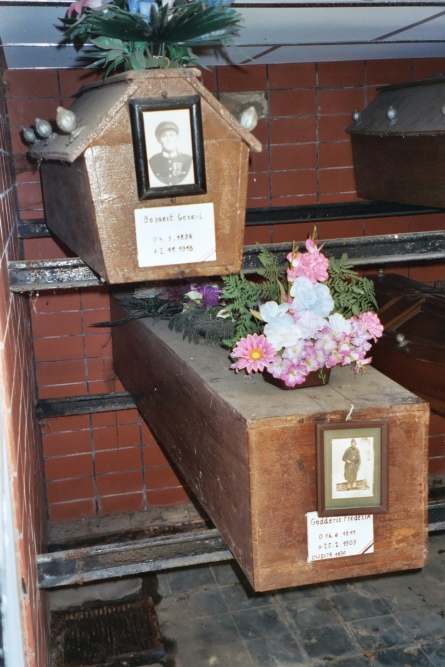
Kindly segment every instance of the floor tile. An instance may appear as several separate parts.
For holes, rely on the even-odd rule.
[[[247,641],[247,647],[255,667],[306,667],[308,663],[297,643],[290,633],[286,634],[260,638],[255,640]]]
[[[203,567],[192,567],[170,571],[168,574],[169,585],[172,593],[195,590],[197,587],[204,586],[215,585],[215,580],[212,574],[210,567],[205,566]]]
[[[349,653],[357,652],[358,648],[342,625],[334,625],[325,627],[307,628],[302,631],[300,635],[300,639],[303,647],[310,657],[315,659],[328,660],[335,657],[340,657]]]
[[[380,598],[391,611],[398,610],[404,610],[413,609],[425,606],[425,603],[421,595],[417,594],[409,584],[408,582],[387,580],[381,580],[374,585],[374,589]]]
[[[280,591],[275,594],[276,600],[280,603],[290,603],[302,600],[302,599],[316,597],[321,597],[325,594],[322,586],[312,585],[314,586],[302,586],[304,587],[285,589]]]
[[[327,667],[327,664],[332,664],[332,667],[370,667],[370,663],[367,658],[361,655],[359,655],[343,660],[336,661],[333,663],[327,663],[315,665],[312,667]]]
[[[176,642],[177,650],[175,658],[175,665],[181,664],[182,667],[254,667],[254,663],[244,645],[233,620],[229,614],[198,619],[191,623],[189,618],[163,619],[161,613],[160,620],[162,635]]]
[[[190,619],[227,613],[228,609],[223,598],[221,593],[218,588],[216,586],[207,588],[202,587],[195,590],[164,596],[158,608],[159,612],[167,616],[174,618],[180,618],[184,615]]]
[[[380,600],[354,591],[342,593],[334,595],[330,598],[337,610],[345,621],[350,621],[384,615],[388,614],[388,609],[384,603]]]
[[[295,602],[281,604],[284,613],[288,621],[292,628],[297,629],[308,627],[316,627],[335,624],[338,624],[340,620],[331,601],[325,598],[308,598]]]
[[[247,581],[246,577],[241,569],[236,562],[226,563],[215,564],[210,566],[216,581],[221,586],[235,584]]]
[[[366,650],[370,650],[385,649],[393,646],[413,643],[412,639],[408,633],[401,627],[393,617],[389,615],[371,619],[364,619],[351,623],[350,627],[354,635],[362,647]]]
[[[373,667],[432,667],[432,664],[420,648],[413,646],[415,647],[401,648],[396,648],[390,649],[376,653],[372,659],[372,663]]]
[[[440,640],[427,644],[423,644],[422,647],[423,652],[427,655],[435,667],[445,667],[445,640]]]
[[[402,612],[394,612],[395,617],[406,629],[415,640],[428,640],[440,638],[445,636],[445,619],[439,613],[431,611],[427,609],[418,609]]]
[[[246,608],[253,607],[257,607],[274,604],[274,599],[272,595],[261,593],[255,593],[249,584],[235,584],[230,586],[224,586],[221,590],[226,603],[230,611],[237,611]]]
[[[274,635],[280,633],[288,632],[289,628],[281,614],[278,606],[271,606],[267,607],[248,609],[231,613],[241,635],[245,639],[254,639]]]

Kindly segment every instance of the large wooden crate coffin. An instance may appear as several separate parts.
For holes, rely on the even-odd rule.
[[[362,113],[360,120],[346,130],[351,136],[357,194],[362,198],[430,206],[445,207],[445,77],[441,76],[424,80],[382,87],[379,94]]]
[[[40,162],[46,220],[49,229],[73,250],[106,282],[119,283],[197,276],[228,274],[239,271],[242,261],[247,185],[249,149],[261,152],[261,145],[215,98],[199,81],[200,70],[188,69],[134,71],[111,77],[102,82],[82,87],[70,109],[76,114],[79,134],[70,136],[59,134],[49,142],[39,140],[28,153]],[[150,198],[140,198],[139,171],[147,158],[137,157],[138,141],[132,132],[131,102],[159,106],[165,103],[179,104],[197,98],[196,123],[202,124],[202,142],[193,152],[200,165],[204,165],[205,181],[204,191],[197,194],[184,194],[168,197],[159,187]],[[148,266],[139,262],[135,215],[138,210],[169,209],[157,215],[150,242],[162,239],[170,244],[163,249],[164,253],[180,248],[187,250],[189,241],[175,236],[170,239],[163,223],[172,214],[181,216],[181,220],[190,220],[188,205],[213,205],[216,260],[180,262],[187,253],[175,253],[175,262]],[[192,231],[194,222],[184,224],[184,232]],[[171,122],[165,121],[161,125],[173,127]]]
[[[427,437],[429,409],[426,403],[370,367],[363,376],[355,378],[351,368],[333,368],[329,386],[283,391],[267,383],[258,374],[252,379],[229,371],[228,351],[200,344],[199,348],[183,340],[181,335],[169,330],[167,323],[143,319],[112,328],[115,370],[167,454],[176,465],[227,543],[255,590],[261,591],[405,569],[423,567],[427,557]],[[308,563],[306,513],[317,510],[316,461],[316,423],[344,422],[354,404],[352,420],[389,419],[389,513],[374,515],[375,552]],[[120,319],[128,312],[113,299],[112,316]]]

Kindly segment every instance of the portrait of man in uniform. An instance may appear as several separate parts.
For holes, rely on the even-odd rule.
[[[156,178],[162,183],[166,185],[177,185],[183,183],[187,178],[192,168],[193,160],[192,156],[181,152],[178,147],[180,131],[177,124],[172,121],[163,121],[157,125],[155,132],[155,136],[161,147],[161,150],[150,158],[149,162],[150,168]]]
[[[358,449],[356,440],[352,437],[351,444],[345,451],[341,460],[344,462],[344,475],[347,485],[347,490],[351,490],[357,488],[357,476],[361,462],[360,450]]]

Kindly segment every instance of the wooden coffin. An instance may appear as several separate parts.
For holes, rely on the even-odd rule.
[[[77,136],[58,135],[49,142],[39,140],[29,151],[29,155],[40,162],[46,220],[49,229],[84,260],[105,281],[116,284],[141,281],[227,274],[239,271],[242,262],[249,150],[261,151],[261,145],[199,82],[200,70],[187,69],[134,71],[110,77],[106,81],[82,87],[70,109],[77,115]],[[196,100],[196,124],[202,118],[202,144],[194,154],[193,168],[204,167],[205,183],[200,194],[166,194],[167,187],[154,188],[154,198],[146,199],[138,186],[148,153],[138,157],[138,140],[133,136],[130,109],[133,102],[155,105],[166,103],[177,104],[190,99]],[[205,209],[214,221],[214,241],[209,241],[211,253],[199,254],[195,244],[194,261],[188,260],[190,248],[203,236],[198,219]],[[156,262],[160,255],[142,259],[147,248],[163,254],[164,262]],[[159,149],[158,142],[147,134],[141,144]],[[170,221],[177,223],[181,233],[171,231]],[[148,232],[138,239],[137,228]]]
[[[351,368],[333,368],[329,386],[283,391],[267,383],[258,374],[252,379],[229,371],[228,351],[200,344],[199,349],[168,329],[167,323],[143,319],[113,328],[113,353],[116,372],[169,458],[174,462],[227,543],[255,590],[261,591],[391,571],[422,567],[426,562],[427,530],[427,438],[429,409],[426,403],[372,368],[356,379]],[[375,553],[331,559],[308,563],[306,513],[317,510],[316,463],[316,423],[343,422],[351,408],[354,404],[353,420],[389,419],[389,513],[374,515]],[[113,299],[112,318],[120,319],[128,313]]]
[[[360,120],[346,130],[351,136],[357,194],[362,198],[441,207],[445,207],[445,77],[439,76],[424,80],[382,87],[379,94],[362,113]]]
[[[445,292],[395,274],[387,274],[373,278],[379,309],[379,316],[385,328],[383,336],[372,349],[373,366],[386,375],[429,402],[433,410],[445,416]]]

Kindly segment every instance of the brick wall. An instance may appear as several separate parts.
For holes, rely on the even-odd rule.
[[[356,108],[360,110],[374,98],[378,85],[424,77],[445,70],[445,59],[421,59],[359,62],[253,65],[235,68],[225,66],[203,73],[204,84],[214,93],[259,90],[268,92],[270,117],[260,120],[254,133],[263,144],[263,153],[251,155],[248,197],[248,207],[283,206],[356,200],[350,141],[344,130],[351,122],[351,113]],[[134,411],[49,420],[42,425],[50,519],[61,520],[140,509],[151,505],[175,504],[187,499],[186,493],[146,427]],[[40,397],[68,396],[122,391],[122,387],[113,372],[109,331],[91,327],[91,323],[109,318],[108,290],[101,288],[44,293],[32,296],[31,305],[37,378]],[[81,85],[97,78],[98,74],[81,70],[8,71],[8,93],[12,135],[18,179],[18,196],[23,220],[44,216],[38,173],[24,159],[25,149],[19,135],[20,125],[33,123],[36,116],[53,120],[57,105],[69,106],[72,96]],[[445,229],[445,214],[436,215],[317,223],[319,239]],[[245,243],[304,240],[314,227],[311,223],[252,227],[246,228]],[[63,257],[71,252],[51,239],[25,240],[24,249],[26,259]],[[394,270],[419,281],[432,281],[445,278],[445,265],[439,263],[413,267],[395,266]],[[445,445],[434,436],[435,454],[431,462],[432,474],[445,476]],[[445,433],[437,417],[434,426]]]
[[[8,285],[7,262],[22,257],[16,229],[18,213],[6,103],[2,72],[0,67],[0,384],[0,409],[4,414],[5,433],[1,433],[2,443],[8,448],[9,472],[14,503],[14,525],[16,540],[18,580],[17,584],[20,600],[26,667],[44,667],[49,664],[47,639],[48,631],[45,594],[38,589],[36,578],[36,554],[46,551],[45,527],[46,521],[43,468],[40,436],[35,415],[35,404],[36,398],[32,342],[28,298],[24,296],[11,293]]]

